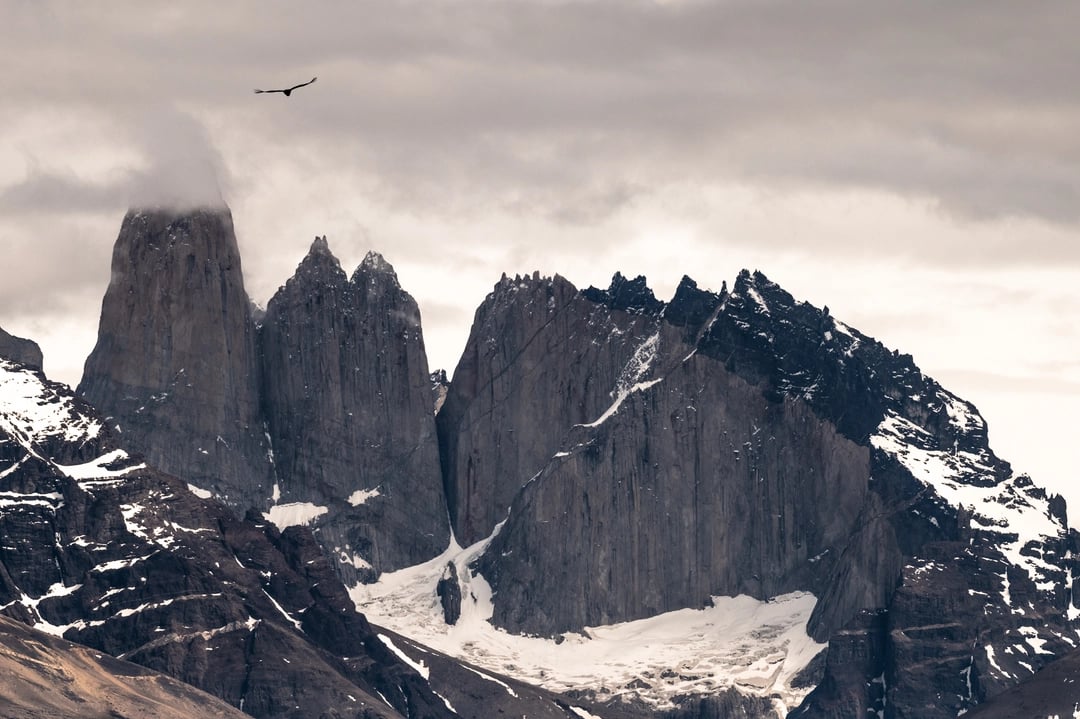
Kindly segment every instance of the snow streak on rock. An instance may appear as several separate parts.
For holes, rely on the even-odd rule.
[[[938,448],[933,436],[910,421],[890,411],[871,438],[872,446],[896,458],[915,478],[934,491],[951,506],[971,510],[973,526],[986,533],[995,535],[995,542],[1011,564],[1024,568],[1040,590],[1051,591],[1057,584],[1048,574],[1059,574],[1060,570],[1042,559],[1039,549],[1046,540],[1063,538],[1068,530],[1062,522],[1051,514],[1045,492],[1034,487],[1026,476],[1013,476],[1002,482],[995,481],[990,458],[985,450],[975,453],[954,448],[950,450]],[[969,411],[961,411],[962,403],[949,404],[950,419],[956,426],[973,426],[983,420]]]

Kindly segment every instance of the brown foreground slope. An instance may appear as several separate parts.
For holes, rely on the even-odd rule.
[[[93,719],[97,718],[186,719],[197,716],[209,719],[240,719],[246,715],[198,689],[145,668],[38,631],[0,615],[0,711],[5,719]]]

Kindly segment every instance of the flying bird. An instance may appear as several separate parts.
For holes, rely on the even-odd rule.
[[[258,94],[267,93],[282,93],[287,97],[291,95],[292,91],[311,84],[317,80],[317,77],[313,77],[310,81],[293,86],[286,89],[279,89],[267,90],[255,89],[254,93]]]

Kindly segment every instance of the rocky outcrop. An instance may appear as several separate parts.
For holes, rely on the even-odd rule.
[[[449,625],[456,624],[461,615],[461,608],[462,594],[455,563],[450,561],[436,586],[436,592],[442,607],[444,620]]]
[[[445,370],[434,370],[430,375],[431,387],[433,400],[434,412],[436,415],[440,411],[449,389],[449,381]]]
[[[156,470],[117,446],[117,437],[91,408],[65,388],[20,365],[0,360],[0,534],[0,613],[46,633],[91,647],[100,657],[108,654],[190,684],[255,717],[279,718],[334,717],[440,719],[458,716],[486,717],[480,697],[488,697],[508,715],[575,717],[569,709],[557,710],[555,695],[522,687],[508,694],[504,677],[483,676],[413,644],[404,650],[386,631],[370,625],[355,608],[308,528],[294,526],[281,533],[254,511],[242,522],[216,500],[200,498],[190,485]],[[0,663],[5,638],[0,625]],[[192,715],[212,715],[213,708]],[[116,670],[120,662],[102,664]]]
[[[127,447],[142,454],[162,470],[176,474],[242,508],[270,495],[272,472],[259,405],[254,329],[230,212],[225,208],[208,208],[180,213],[163,209],[130,211],[124,218],[113,252],[111,280],[103,301],[97,344],[86,362],[78,392],[100,410],[119,431]]]
[[[34,369],[41,370],[43,366],[43,357],[40,348],[35,342],[12,335],[0,328],[0,358],[7,359]]]
[[[417,303],[400,286],[393,269],[381,256],[370,252],[349,279],[323,238],[317,238],[292,278],[270,300],[259,332],[262,366],[262,401],[279,481],[275,503],[308,502],[328,509],[316,524],[319,539],[339,562],[346,582],[431,559],[448,546],[449,532],[443,499],[430,383]]]

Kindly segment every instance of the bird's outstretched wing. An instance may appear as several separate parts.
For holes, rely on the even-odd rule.
[[[254,90],[254,94],[275,93],[281,93],[286,96],[290,96],[293,90],[312,84],[317,80],[317,77],[313,77],[310,81],[303,83],[284,89],[263,90],[259,89]]]
[[[298,88],[303,87],[309,85],[313,83],[317,80],[317,77],[313,77],[310,81],[293,86],[284,91],[288,93]]]

